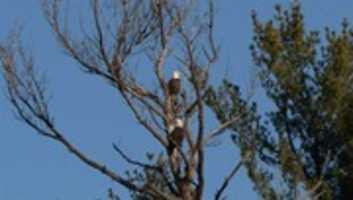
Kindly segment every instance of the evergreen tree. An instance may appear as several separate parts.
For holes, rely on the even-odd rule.
[[[294,1],[288,10],[284,9],[279,5],[275,7],[276,13],[273,19],[265,21],[260,20],[257,15],[253,13],[254,35],[253,43],[250,47],[254,63],[258,71],[261,84],[267,95],[267,99],[273,103],[274,107],[264,114],[252,114],[259,117],[250,118],[251,123],[258,123],[261,115],[260,126],[256,126],[256,132],[261,134],[251,141],[260,141],[256,148],[267,146],[269,139],[273,140],[270,154],[274,156],[274,160],[275,171],[280,171],[287,189],[282,192],[277,188],[275,192],[277,196],[292,199],[297,199],[301,193],[314,199],[351,199],[353,195],[352,187],[353,179],[353,153],[352,117],[353,105],[353,32],[346,19],[338,32],[327,27],[321,36],[318,31],[308,30],[305,26],[304,18],[299,1]],[[231,115],[237,112],[234,108],[240,109],[238,102],[239,97],[235,96],[227,100],[220,98],[208,103],[217,114],[220,121],[224,120],[224,116]],[[249,136],[249,129],[241,130],[237,126],[233,127],[234,138],[240,138],[244,135]],[[248,115],[241,115],[244,121],[248,120]],[[225,83],[222,88],[229,88],[229,83]],[[229,95],[233,94],[233,90],[225,92]],[[254,110],[250,109],[250,113],[254,113]],[[217,93],[223,93],[222,89]],[[268,174],[272,171],[267,169]]]

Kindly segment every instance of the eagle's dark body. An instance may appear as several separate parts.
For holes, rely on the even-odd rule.
[[[169,95],[174,96],[175,96],[179,94],[181,90],[181,83],[180,79],[177,79],[173,78],[169,80],[168,85],[168,91]]]
[[[180,127],[176,127],[170,134],[168,137],[169,142],[168,151],[171,155],[176,148],[181,148],[184,137],[184,128]]]
[[[168,140],[169,142],[167,150],[168,150],[168,154],[170,158],[173,171],[178,172],[180,169],[180,165],[181,161],[180,152],[179,152],[182,146],[183,140],[185,135],[185,131],[184,127],[175,127],[168,136]]]

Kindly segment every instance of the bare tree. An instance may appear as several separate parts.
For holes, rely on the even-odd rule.
[[[154,163],[144,163],[131,158],[118,146],[114,144],[113,147],[122,158],[133,166],[145,171],[143,183],[114,171],[108,166],[92,159],[65,137],[65,133],[57,127],[48,107],[48,97],[46,79],[35,67],[34,58],[21,45],[19,34],[11,34],[11,38],[1,44],[0,53],[4,78],[6,82],[8,98],[19,118],[41,135],[60,143],[81,161],[135,194],[151,199],[203,199],[205,184],[205,149],[207,144],[222,134],[224,130],[237,121],[237,116],[225,121],[213,130],[205,130],[205,108],[204,99],[210,85],[209,78],[211,68],[218,59],[219,47],[214,40],[214,6],[211,0],[208,3],[207,9],[203,11],[198,9],[199,2],[195,0],[118,0],[90,1],[90,15],[93,21],[93,26],[87,29],[83,28],[78,37],[74,36],[70,22],[69,13],[65,6],[67,2],[63,0],[49,0],[41,2],[43,13],[52,31],[61,47],[78,65],[84,73],[95,75],[103,79],[117,91],[141,126],[145,128],[152,139],[158,141],[162,151],[167,152]],[[135,58],[147,58],[150,72],[149,80],[155,79],[158,86],[148,86],[138,79],[132,68],[142,68],[147,66],[132,66]],[[239,161],[215,193],[215,199],[221,199],[226,188],[243,162]],[[177,70],[175,77],[169,79],[172,69]],[[166,63],[173,63],[175,68],[167,68]],[[159,177],[157,183],[148,177]],[[186,145],[182,146],[185,140]]]

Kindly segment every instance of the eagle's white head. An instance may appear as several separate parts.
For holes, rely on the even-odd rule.
[[[177,118],[176,121],[176,127],[181,128],[185,127],[184,126],[184,122],[181,118]]]
[[[170,133],[174,131],[175,127],[176,126],[172,124],[168,126],[168,132]]]
[[[175,79],[180,79],[180,72],[176,70],[176,71],[173,72],[173,74],[172,78]]]

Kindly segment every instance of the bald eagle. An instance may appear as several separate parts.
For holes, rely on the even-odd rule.
[[[174,96],[178,95],[180,93],[181,89],[181,84],[180,75],[179,71],[174,71],[173,73],[172,80],[171,78],[168,82],[168,91],[169,95]]]
[[[174,71],[172,77],[168,82],[167,88],[168,98],[167,97],[168,104],[174,113],[177,113],[178,103],[177,101],[178,97],[179,92],[180,94],[181,88],[181,84],[180,75],[179,71]]]
[[[168,153],[171,160],[172,167],[174,171],[177,171],[179,169],[180,161],[179,149],[182,147],[182,143],[185,136],[185,132],[184,121],[181,119],[177,118],[175,122],[175,124],[170,126],[169,129],[168,142],[169,140],[168,149]]]

